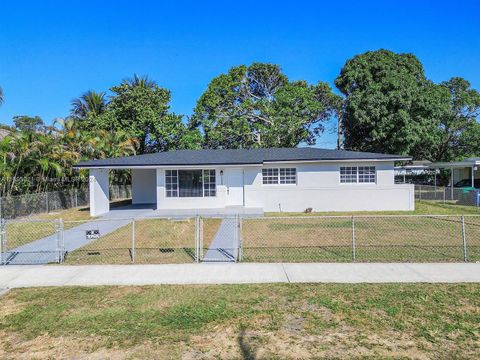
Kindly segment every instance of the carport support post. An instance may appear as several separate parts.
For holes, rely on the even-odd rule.
[[[89,189],[90,211],[90,216],[95,217],[106,213],[110,211],[109,200],[109,170],[101,168],[99,169],[89,169]]]
[[[454,180],[454,174],[453,167],[451,167],[451,182],[450,180],[451,184],[451,201],[455,200],[454,199],[454,188],[453,184]]]
[[[468,262],[467,245],[466,239],[465,224],[465,219],[463,214],[461,218],[462,227],[462,231],[463,249],[464,261],[467,262]]]
[[[355,229],[355,220],[354,216],[351,217],[352,225],[352,261],[355,262],[356,262],[356,246]]]

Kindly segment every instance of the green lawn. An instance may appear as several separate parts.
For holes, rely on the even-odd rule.
[[[424,216],[420,217],[404,216],[378,216],[372,217],[357,215],[354,220],[355,229],[351,217],[269,217],[257,219],[245,219],[242,226],[243,242],[243,260],[249,262],[348,262],[354,259],[358,262],[458,262],[464,260],[461,216]],[[467,257],[469,261],[480,261],[480,217],[465,216],[465,233],[467,244]],[[355,254],[353,246],[353,234],[355,230]]]
[[[480,215],[480,209],[472,206],[457,205],[449,203],[443,204],[443,202],[437,201],[416,200],[415,205],[415,211],[371,211],[349,212],[315,212],[306,214],[306,213],[271,212],[264,215],[269,216],[336,216],[336,215],[340,216],[345,215],[349,216],[354,215],[429,215],[433,214],[438,215],[461,215],[472,214]]]
[[[265,284],[260,285],[188,286],[126,287],[83,287],[15,289],[0,299],[0,358],[50,358],[221,359],[376,358],[461,359],[477,359],[480,351],[480,285],[476,284],[319,284],[315,285]]]

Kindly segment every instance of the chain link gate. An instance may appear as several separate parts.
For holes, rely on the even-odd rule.
[[[211,217],[199,218],[197,225],[198,227],[196,242],[197,256],[197,262],[237,262],[242,260],[241,222],[243,222],[239,215],[227,217]]]

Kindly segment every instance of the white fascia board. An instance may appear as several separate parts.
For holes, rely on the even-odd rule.
[[[471,161],[465,162],[467,161],[459,162],[443,162],[429,164],[430,169],[431,168],[459,168],[470,167],[480,165],[480,161],[476,160],[478,161]]]
[[[114,165],[106,166],[95,166],[75,167],[78,169],[127,169],[125,170],[132,169],[199,169],[214,168],[237,167],[258,167],[263,165],[261,164],[207,164],[203,165],[164,165],[150,166],[152,165],[146,166],[113,166]]]
[[[410,160],[410,158],[397,158],[395,159],[350,159],[328,160],[301,160],[279,161],[265,161],[264,164],[280,164],[287,163],[285,164],[292,163],[336,163],[340,162],[344,163],[344,162],[348,163],[353,162],[393,162],[397,161]]]

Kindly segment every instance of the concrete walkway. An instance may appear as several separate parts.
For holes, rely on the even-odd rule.
[[[226,218],[223,219],[215,236],[208,249],[205,254],[203,261],[206,262],[235,262],[237,258],[239,245],[238,240],[235,234],[237,223],[235,218]]]
[[[8,266],[0,267],[0,288],[36,287],[43,286],[81,286],[104,285],[145,285],[168,284],[234,284],[257,283],[406,283],[411,282],[424,283],[452,283],[471,282],[480,283],[480,263],[424,264],[340,264],[324,263],[302,264],[257,264],[240,263],[234,264],[225,263],[221,264],[179,264],[157,265],[96,265],[74,266]]]

